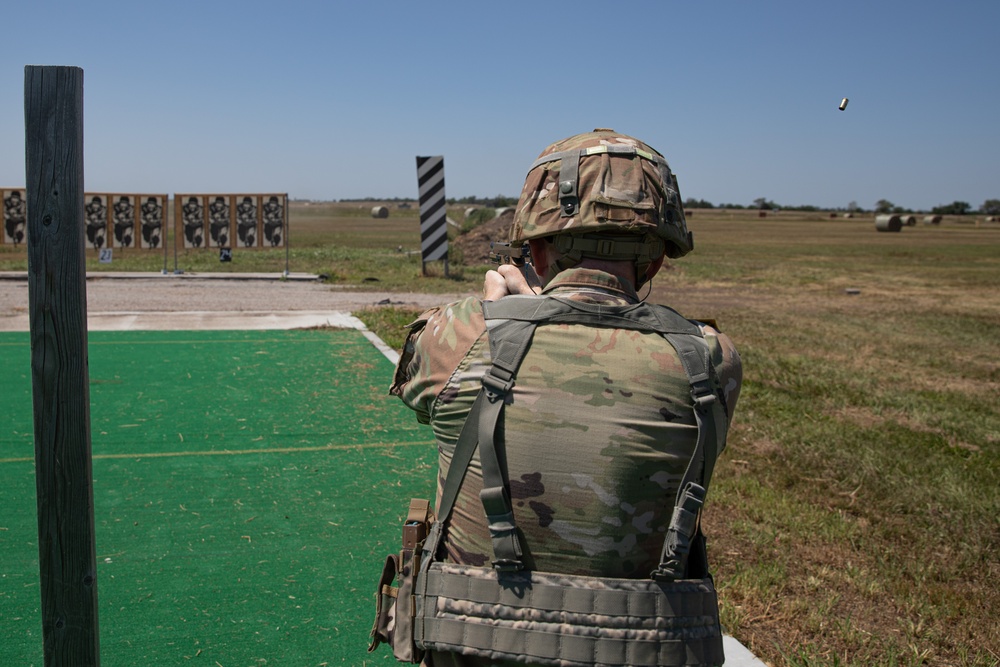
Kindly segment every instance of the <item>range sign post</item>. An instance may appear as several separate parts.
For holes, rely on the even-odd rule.
[[[444,156],[432,156],[426,157],[416,156],[419,193],[421,242],[421,251],[424,275],[426,275],[426,265],[428,261],[444,260],[445,277],[448,277],[448,247],[444,179]]]

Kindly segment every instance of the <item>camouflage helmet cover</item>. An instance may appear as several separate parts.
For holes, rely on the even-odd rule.
[[[640,235],[662,240],[668,258],[682,257],[693,249],[693,239],[687,228],[676,178],[665,159],[659,152],[635,138],[607,129],[596,129],[591,132],[576,135],[552,144],[544,150],[529,170],[517,207],[510,240],[515,243],[548,236],[609,232],[615,234]]]

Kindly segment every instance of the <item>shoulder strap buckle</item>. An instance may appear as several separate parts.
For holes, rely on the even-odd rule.
[[[487,372],[482,379],[482,384],[486,393],[486,397],[491,403],[503,398],[507,395],[515,384],[513,378],[505,380],[495,375],[491,372]]]
[[[508,573],[511,572],[517,572],[524,569],[524,565],[520,560],[504,559],[499,559],[492,561],[493,568],[498,572]]]
[[[704,409],[707,408],[716,402],[717,398],[714,392],[704,394],[700,394],[692,393],[692,397],[697,407]]]

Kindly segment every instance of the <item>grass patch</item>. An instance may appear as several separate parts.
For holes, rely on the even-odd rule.
[[[368,329],[374,332],[389,346],[396,350],[401,350],[409,329],[407,325],[414,321],[421,313],[421,309],[391,307],[387,308],[381,307],[371,307],[355,312],[354,315],[364,323]]]

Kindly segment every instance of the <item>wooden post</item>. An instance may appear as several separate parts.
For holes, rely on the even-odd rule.
[[[99,665],[98,617],[89,399],[84,234],[83,121],[83,71],[78,67],[25,67],[25,116],[29,310],[35,444],[41,608],[45,666],[89,667]]]

